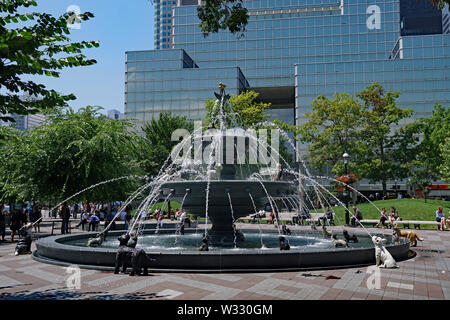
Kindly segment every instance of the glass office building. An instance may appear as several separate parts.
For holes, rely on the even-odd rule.
[[[136,51],[126,53],[126,106],[125,110],[127,119],[137,119],[138,128],[154,117],[158,117],[160,112],[167,111],[196,120],[202,120],[206,114],[205,101],[213,98],[213,92],[217,90],[218,79],[227,85],[227,92],[236,95],[250,86],[239,67],[199,68],[196,64],[183,49],[168,50]]]
[[[154,49],[167,49],[171,47],[172,18],[172,9],[176,4],[176,0],[154,0]]]
[[[435,103],[450,105],[450,22],[448,8],[442,11],[432,7],[429,0],[248,0],[243,3],[249,9],[250,20],[244,35],[234,35],[226,31],[204,37],[198,25],[197,0],[179,0],[172,10],[171,49],[127,53],[127,85],[125,110],[127,117],[146,121],[163,110],[169,110],[194,118],[204,115],[204,100],[213,96],[219,82],[225,83],[234,95],[248,88],[259,92],[262,100],[272,103],[271,116],[292,123],[300,124],[305,121],[305,113],[312,110],[311,102],[320,94],[332,97],[335,92],[346,92],[354,94],[377,80],[387,89],[400,91],[399,105],[414,108],[417,117],[431,113]],[[186,66],[181,62],[187,59],[191,61]],[[138,60],[138,55],[146,58]]]

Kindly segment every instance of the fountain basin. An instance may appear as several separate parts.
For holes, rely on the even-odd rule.
[[[281,251],[277,248],[261,249],[226,249],[215,251],[201,252],[194,250],[186,250],[180,251],[167,249],[151,250],[146,251],[149,257],[156,260],[149,267],[152,271],[171,272],[257,272],[329,269],[362,266],[375,264],[375,251],[373,245],[360,247],[342,248],[324,248],[307,246],[297,249],[292,249],[288,251]],[[71,244],[71,242],[84,241],[96,234],[82,234],[58,236],[39,239],[36,243],[37,250],[33,253],[33,258],[40,261],[63,266],[74,265],[89,269],[112,270],[115,263],[116,248],[94,248]],[[408,259],[409,242],[403,241],[399,244],[390,244],[385,247],[397,261]],[[124,231],[114,231],[109,234],[108,238],[115,243],[116,238]],[[255,233],[255,230],[240,229],[244,234]],[[173,230],[159,230],[162,232],[173,235]],[[144,234],[154,234],[154,230],[145,230]],[[305,232],[305,236],[311,236],[311,232]],[[368,237],[368,235],[359,234],[358,237]],[[187,233],[192,233],[196,230],[187,230]],[[320,239],[320,233],[315,236]],[[277,233],[272,232],[276,238]],[[299,230],[298,235],[303,232]]]

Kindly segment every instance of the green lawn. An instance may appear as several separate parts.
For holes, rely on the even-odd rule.
[[[425,203],[425,199],[393,199],[389,200],[381,200],[372,202],[381,210],[384,206],[389,214],[390,210],[390,206],[394,206],[397,210],[400,216],[403,220],[414,220],[435,221],[435,212],[441,204],[444,208],[445,216],[448,218],[450,209],[450,202],[437,200],[429,200]],[[380,219],[380,212],[370,203],[364,203],[356,205],[363,215],[363,219]],[[337,222],[342,225],[345,220],[345,211],[343,207],[334,207],[333,209],[337,216]],[[352,203],[349,206],[351,212],[353,212],[351,209]]]

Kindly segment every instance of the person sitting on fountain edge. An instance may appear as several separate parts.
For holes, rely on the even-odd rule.
[[[329,221],[329,223],[332,223],[333,219],[333,215],[332,211],[331,211],[329,206],[327,206],[323,216],[319,218],[318,222],[320,226],[320,220],[323,220],[323,224],[326,225],[326,222]]]

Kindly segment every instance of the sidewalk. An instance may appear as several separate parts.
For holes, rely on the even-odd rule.
[[[69,276],[66,268],[41,263],[32,259],[30,255],[13,256],[15,244],[7,243],[0,243],[0,299],[168,299],[207,300],[279,300],[302,300],[307,299],[336,300],[358,300],[362,299],[387,300],[399,299],[412,300],[450,300],[450,232],[441,232],[429,230],[419,230],[419,234],[425,240],[412,249],[418,254],[415,258],[399,263],[400,269],[380,269],[381,277],[379,289],[369,289],[367,283],[371,274],[367,273],[368,267],[321,271],[301,272],[219,274],[153,273],[147,277],[131,277],[127,275],[82,269],[80,289],[71,290],[67,288],[66,282]],[[242,227],[251,227],[247,224],[238,227]]]

